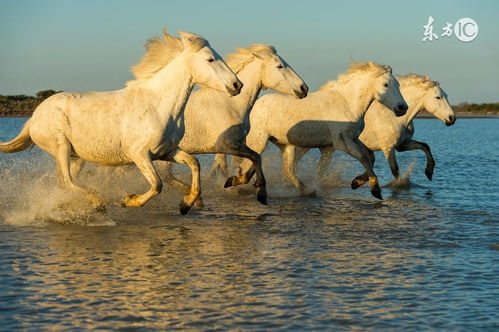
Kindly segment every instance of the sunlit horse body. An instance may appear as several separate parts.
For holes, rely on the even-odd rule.
[[[256,44],[246,48],[239,48],[235,53],[228,55],[227,62],[230,67],[244,84],[239,96],[232,97],[211,88],[202,88],[193,92],[186,106],[185,115],[185,134],[179,145],[182,150],[194,154],[229,154],[249,159],[255,165],[256,177],[257,198],[261,203],[266,204],[265,178],[261,166],[261,156],[245,144],[245,139],[249,129],[249,114],[262,89],[273,89],[289,95],[293,95],[299,98],[304,98],[307,94],[308,88],[303,81],[294,71],[276,52],[274,47],[260,44]],[[185,191],[188,187],[173,176],[170,165],[165,179]]]
[[[453,125],[456,119],[453,111],[448,102],[447,95],[441,88],[438,82],[432,80],[426,76],[410,74],[397,77],[400,84],[400,91],[410,107],[404,116],[398,117],[380,103],[374,101],[365,116],[365,127],[359,138],[364,145],[369,148],[371,161],[374,165],[374,151],[381,150],[385,155],[395,179],[399,179],[399,168],[396,160],[395,151],[406,151],[419,149],[425,152],[427,159],[425,173],[428,179],[432,179],[435,163],[429,146],[425,143],[413,140],[414,130],[413,118],[423,109],[432,114],[449,126]],[[334,152],[334,148],[328,147],[321,150],[321,158],[318,168],[319,177],[323,175],[330,163]],[[367,175],[365,173],[354,180],[355,188],[367,181]],[[309,149],[302,151],[298,159]]]
[[[180,39],[163,32],[163,37],[150,40],[146,45],[147,51],[139,63],[131,68],[136,78],[121,90],[106,92],[60,93],[49,98],[39,105],[18,136],[9,142],[0,144],[0,152],[15,152],[23,150],[35,144],[55,158],[60,186],[82,194],[97,207],[103,207],[103,200],[96,192],[76,183],[74,179],[85,161],[114,166],[135,163],[152,187],[144,194],[127,196],[123,202],[124,206],[141,207],[162,190],[162,182],[151,160],[170,160],[188,165],[192,171],[192,187],[190,193],[182,199],[180,209],[182,213],[186,213],[200,194],[199,165],[197,160],[178,148],[184,129],[183,112],[184,106],[195,84],[202,84],[235,95],[240,92],[242,84],[204,38],[190,33],[179,33]]]
[[[347,73],[339,76],[337,81],[329,82],[316,92],[310,93],[307,98],[299,100],[282,95],[272,94],[261,97],[255,104],[250,117],[251,129],[247,137],[247,145],[260,154],[264,150],[269,140],[275,143],[281,148],[284,174],[301,192],[305,193],[305,186],[295,174],[294,156],[296,147],[312,148],[317,147],[332,147],[345,151],[363,164],[369,175],[372,195],[381,199],[381,192],[365,148],[358,138],[364,127],[364,115],[372,102],[377,100],[399,115],[404,114],[408,107],[399,91],[399,84],[392,74],[390,67],[370,62],[352,64]],[[240,176],[233,176],[228,179],[226,185],[236,185],[247,183],[254,173],[254,168],[249,160],[243,160],[240,164]]]

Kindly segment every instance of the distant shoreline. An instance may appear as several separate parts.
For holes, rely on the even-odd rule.
[[[45,99],[61,91],[50,89],[37,92],[35,96],[19,95],[0,95],[0,117],[8,118],[13,117],[31,117],[37,106]],[[471,119],[475,118],[479,119],[494,118],[499,118],[499,102],[491,103],[465,103],[454,105],[452,107],[458,118],[467,118]],[[416,117],[422,119],[433,118],[432,114],[423,111]]]
[[[456,113],[456,117],[459,119],[460,118],[473,119],[484,119],[491,118],[495,119],[499,118],[499,114],[490,114],[470,113]],[[415,118],[418,119],[433,119],[436,117],[431,114],[420,114]]]

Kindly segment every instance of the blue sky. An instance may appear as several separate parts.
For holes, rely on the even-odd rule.
[[[439,82],[449,95],[450,103],[499,101],[499,1],[269,1],[153,1],[103,1],[16,0],[0,2],[0,94],[31,94],[49,88],[68,91],[111,90],[122,88],[131,75],[129,69],[144,52],[143,45],[148,38],[159,34],[165,26],[172,32],[179,30],[191,31],[205,36],[220,54],[226,55],[236,47],[243,47],[253,43],[273,44],[280,54],[305,80],[313,90],[343,72],[351,61],[375,61],[392,66],[396,74],[411,72],[428,75]],[[446,22],[455,23],[459,18],[470,17],[479,25],[479,34],[473,42],[463,43],[454,37],[422,42],[424,26],[430,15],[435,18],[434,29],[439,35]]]

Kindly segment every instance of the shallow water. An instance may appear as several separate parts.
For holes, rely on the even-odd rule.
[[[126,194],[146,190],[145,182],[134,169],[111,173],[86,166],[81,180],[99,190],[110,203],[106,215],[94,214],[77,198],[55,189],[54,167],[50,158],[38,150],[0,157],[0,286],[0,319],[4,330],[23,329],[148,329],[323,330],[495,330],[499,329],[499,183],[497,175],[499,163],[499,119],[459,119],[455,126],[448,128],[436,120],[416,120],[416,139],[430,143],[437,163],[433,182],[424,177],[425,158],[422,151],[399,153],[398,158],[402,171],[413,168],[405,175],[406,185],[383,187],[384,201],[372,198],[367,187],[352,191],[348,181],[362,169],[357,163],[343,154],[338,154],[328,177],[319,183],[313,177],[317,152],[310,153],[300,165],[299,174],[317,190],[317,197],[301,197],[279,174],[279,156],[274,148],[265,154],[265,169],[269,184],[269,207],[257,203],[250,185],[239,190],[223,190],[223,179],[204,180],[204,209],[194,209],[186,216],[179,215],[177,206],[181,194],[168,189],[142,209],[125,209],[113,204]],[[0,119],[0,141],[14,137],[25,119]],[[383,157],[378,155],[376,170],[383,185],[391,182],[390,172]],[[188,171],[180,166],[176,172],[188,179]],[[204,169],[208,170],[210,157],[202,157]]]

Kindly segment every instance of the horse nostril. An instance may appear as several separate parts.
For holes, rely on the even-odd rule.
[[[446,123],[447,126],[450,126],[454,124],[456,120],[456,117],[454,116],[450,116],[448,121]]]
[[[295,90],[295,94],[301,99],[306,97],[308,92],[308,88],[307,85],[303,84],[300,86],[300,90],[299,92]]]
[[[406,112],[408,108],[407,104],[399,104],[398,109],[403,112]]]
[[[242,89],[242,84],[241,84],[238,82],[234,82],[233,84],[233,88],[234,87],[236,91],[240,91],[241,87]]]

